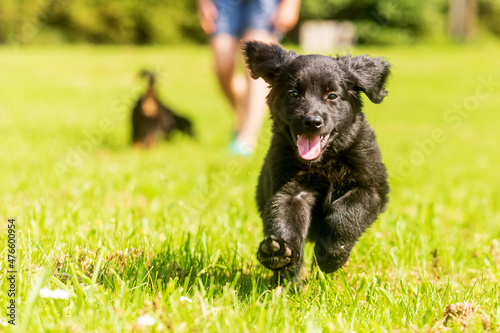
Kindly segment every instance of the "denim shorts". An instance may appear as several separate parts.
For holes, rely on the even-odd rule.
[[[271,17],[278,6],[281,0],[214,0],[218,13],[214,35],[224,34],[228,34],[237,38],[241,38],[244,32],[251,30],[264,30],[278,36],[277,32],[275,31],[270,22]]]

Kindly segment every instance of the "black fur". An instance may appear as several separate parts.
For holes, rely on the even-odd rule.
[[[156,95],[155,88],[156,77],[152,72],[146,71],[142,71],[141,76],[148,78],[149,82],[147,91],[137,100],[132,113],[132,140],[134,144],[144,145],[149,148],[156,143],[159,138],[164,137],[168,139],[174,131],[178,130],[187,134],[193,137],[192,125],[190,121],[186,118],[178,115],[159,101]]]
[[[304,244],[306,240],[315,241],[315,257],[320,269],[327,273],[335,272],[346,262],[353,247],[361,235],[377,218],[384,209],[388,200],[389,187],[386,173],[374,133],[367,122],[363,113],[360,92],[365,93],[373,103],[380,103],[386,95],[385,85],[390,71],[390,64],[381,58],[371,58],[365,55],[354,57],[349,55],[336,58],[318,55],[299,55],[285,50],[279,46],[250,41],[243,46],[246,62],[253,78],[262,77],[269,85],[271,89],[267,99],[273,122],[273,136],[259,179],[256,198],[264,227],[264,239],[258,248],[258,258],[264,266],[276,272],[276,276],[285,276],[297,278],[302,262]],[[303,159],[298,152],[298,136],[322,138],[320,155],[311,160]]]

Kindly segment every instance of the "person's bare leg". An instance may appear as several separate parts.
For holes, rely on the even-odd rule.
[[[211,43],[214,55],[216,74],[223,92],[228,99],[235,113],[237,130],[241,129],[244,117],[244,107],[246,99],[246,82],[234,77],[235,58],[238,51],[239,53],[239,40],[235,37],[226,34],[222,34],[213,37]]]
[[[243,121],[237,136],[237,141],[252,151],[256,144],[258,135],[261,128],[267,112],[266,100],[265,99],[268,92],[267,84],[263,79],[253,80],[247,72],[247,79],[248,85],[246,102],[244,106]],[[256,30],[246,32],[243,37],[243,40],[257,40],[269,43],[277,43],[278,39],[267,31]]]
[[[235,98],[235,105],[234,110],[235,108],[236,122],[236,133],[239,132],[246,117],[246,113],[245,106],[247,102],[248,83],[246,75],[243,73],[235,73],[232,78],[231,87],[233,94]]]

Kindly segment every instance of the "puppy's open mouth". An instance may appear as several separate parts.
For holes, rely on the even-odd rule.
[[[324,148],[329,137],[329,135],[322,135],[306,134],[296,136],[296,142],[298,149],[299,154],[302,159],[310,161],[310,160],[314,160],[320,157],[323,149]]]

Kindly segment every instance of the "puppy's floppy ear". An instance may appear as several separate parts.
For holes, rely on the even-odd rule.
[[[243,51],[246,63],[250,71],[251,77],[255,79],[262,77],[267,83],[271,84],[274,79],[279,73],[280,71],[288,62],[297,57],[296,53],[292,51],[287,51],[277,44],[268,44],[256,41],[246,41],[243,46]]]
[[[337,58],[339,66],[347,73],[349,83],[353,84],[356,91],[363,91],[373,103],[381,103],[387,94],[385,87],[390,71],[390,64],[381,58],[372,58],[367,55],[363,55],[354,57],[348,56],[338,57]]]

